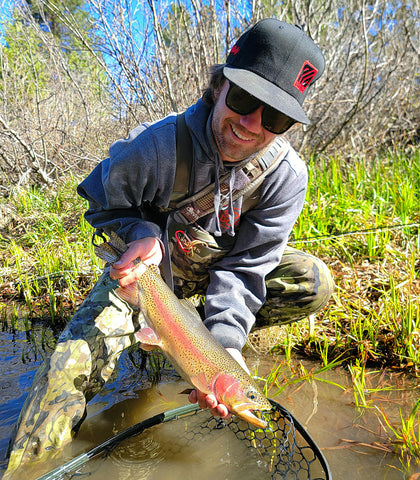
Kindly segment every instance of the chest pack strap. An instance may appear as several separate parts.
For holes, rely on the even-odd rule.
[[[235,169],[235,177],[237,180],[232,190],[232,199],[233,201],[242,196],[246,197],[251,195],[262,183],[266,175],[273,171],[285,157],[289,151],[290,145],[284,138],[278,137],[269,147],[244,165]],[[173,218],[179,223],[187,224],[196,222],[200,218],[214,212],[214,183],[206,187],[196,194],[178,202],[175,206],[176,211]],[[222,195],[228,195],[230,189],[229,184],[230,172],[220,178],[220,191]],[[222,203],[221,208],[227,207]]]
[[[186,125],[185,116],[185,112],[177,115],[176,122],[176,169],[173,190],[169,207],[175,208],[177,203],[191,194],[191,184],[193,177],[192,173],[193,161],[193,145],[191,136]]]

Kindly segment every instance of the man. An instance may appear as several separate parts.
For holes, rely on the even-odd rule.
[[[288,237],[304,203],[307,181],[306,167],[295,151],[277,137],[297,122],[309,123],[301,105],[310,87],[324,71],[324,58],[317,46],[299,28],[274,19],[264,19],[246,31],[232,48],[225,65],[213,67],[209,86],[202,98],[185,112],[186,134],[191,137],[192,153],[189,184],[192,195],[207,187],[212,206],[193,222],[183,221],[179,209],[168,215],[168,207],[173,199],[176,159],[176,114],[149,125],[141,125],[131,132],[128,139],[115,142],[110,149],[110,154],[78,187],[79,194],[90,202],[86,218],[100,233],[114,231],[130,246],[119,262],[107,269],[62,334],[52,357],[40,368],[21,415],[6,478],[23,463],[47,450],[57,450],[69,441],[83,419],[86,403],[109,378],[123,349],[135,342],[135,334],[143,322],[141,313],[120,299],[115,292],[116,286],[129,284],[136,280],[136,267],[133,260],[139,257],[147,264],[160,264],[171,257],[177,295],[205,294],[204,324],[243,367],[247,368],[241,353],[256,316],[266,299],[266,280],[278,286],[275,295],[282,314],[277,320],[285,324],[305,317],[325,306],[334,285],[325,264],[309,255],[286,247]],[[248,181],[251,160],[266,161],[269,155],[279,158],[261,176],[260,186],[248,195],[240,195]],[[227,406],[218,403],[214,396],[193,391],[189,399],[223,417],[228,415]]]

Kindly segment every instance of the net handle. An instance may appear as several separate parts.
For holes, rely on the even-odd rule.
[[[136,424],[104,441],[103,443],[80,455],[51,471],[37,478],[37,480],[59,480],[63,478],[63,475],[68,474],[79,468],[96,456],[105,452],[111,452],[118,444],[127,439],[138,435],[148,428],[156,425],[174,420],[186,415],[196,412],[201,408],[197,404],[188,404],[156,415]]]

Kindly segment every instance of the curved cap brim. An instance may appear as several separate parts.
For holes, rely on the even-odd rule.
[[[250,71],[242,69],[224,66],[223,72],[226,78],[245,90],[263,102],[299,122],[305,124],[310,124],[310,121],[297,100],[286,92],[272,83],[260,76]]]

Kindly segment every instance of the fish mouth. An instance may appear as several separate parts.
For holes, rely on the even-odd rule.
[[[249,423],[255,426],[263,429],[267,427],[268,422],[256,416],[253,412],[256,408],[255,404],[249,403],[242,403],[244,404],[236,405],[233,409],[232,407],[232,412]],[[267,410],[264,406],[261,410]]]

